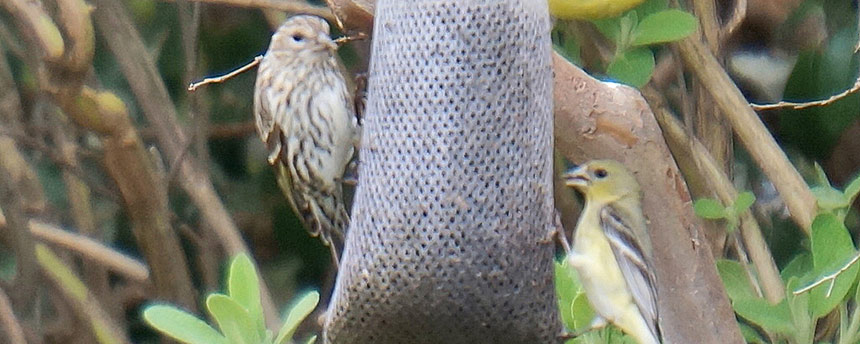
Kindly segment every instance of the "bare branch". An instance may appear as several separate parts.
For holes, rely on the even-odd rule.
[[[773,104],[749,104],[754,110],[759,111],[787,108],[798,110],[812,107],[825,106],[829,105],[846,97],[857,92],[860,88],[860,76],[858,76],[853,86],[850,88],[840,93],[823,100],[807,102],[791,102],[783,101]]]
[[[14,313],[8,297],[4,291],[0,288],[0,325],[2,325],[3,333],[5,333],[9,340],[9,344],[27,344],[26,339],[21,325]]]
[[[187,89],[190,92],[194,92],[200,87],[208,84],[221,83],[249,70],[255,67],[259,64],[263,57],[262,55],[255,57],[252,61],[245,65],[226,74],[216,77],[205,78],[201,81],[195,82],[190,84]]]
[[[77,253],[83,257],[96,263],[104,266],[130,280],[141,283],[147,283],[150,277],[150,272],[146,265],[134,259],[116,251],[93,239],[64,230],[52,225],[35,220],[29,220],[29,230],[37,239],[68,249]]]

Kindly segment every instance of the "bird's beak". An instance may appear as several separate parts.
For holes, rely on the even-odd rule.
[[[337,50],[338,49],[338,45],[336,41],[331,40],[331,38],[327,35],[322,35],[318,38],[320,42],[324,42],[324,46],[329,50],[333,52]]]
[[[571,187],[583,187],[587,186],[590,181],[589,177],[586,170],[586,166],[581,165],[571,169],[565,173],[564,173],[562,177],[566,186]]]

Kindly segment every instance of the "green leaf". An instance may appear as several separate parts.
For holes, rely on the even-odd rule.
[[[311,337],[306,342],[306,344],[314,344],[317,338],[317,336],[315,335]]]
[[[576,328],[574,324],[573,304],[578,293],[579,286],[576,277],[569,267],[565,260],[562,262],[555,262],[554,267],[554,271],[556,291],[558,298],[559,307],[563,323],[569,328],[574,329]]]
[[[735,215],[740,215],[752,206],[755,202],[756,198],[752,192],[748,191],[744,191],[738,195],[735,201],[732,206],[732,208],[734,211]]]
[[[842,192],[829,186],[817,186],[811,188],[811,191],[816,198],[819,208],[824,211],[829,212],[838,209],[844,208],[848,206],[848,201]]]
[[[644,18],[654,13],[659,12],[668,8],[668,0],[647,0],[635,8],[639,18]]]
[[[794,343],[813,343],[814,329],[815,320],[812,316],[810,310],[810,295],[807,293],[796,294],[790,293],[786,295],[785,303],[787,303],[793,319],[793,326],[790,334],[789,342]],[[787,290],[796,290],[800,288],[800,280],[797,278],[790,278],[786,284]]]
[[[812,225],[812,252],[815,280],[835,272],[853,258],[856,253],[851,236],[842,222],[835,216],[831,214],[823,214],[816,217]],[[827,282],[810,290],[810,310],[814,318],[820,318],[834,309],[844,298],[854,281],[860,269],[860,265],[854,264],[837,277],[833,286],[831,296],[826,296],[831,283]]]
[[[619,31],[621,35],[616,42],[616,55],[622,54],[630,49],[630,44],[639,21],[637,13],[634,11],[630,11],[620,17],[619,25],[620,25]]]
[[[260,333],[257,332],[251,317],[245,308],[229,296],[222,294],[215,293],[208,296],[206,302],[207,308],[218,324],[221,331],[231,344],[252,344],[259,343],[261,339]]]
[[[785,300],[776,305],[771,305],[767,300],[759,298],[743,298],[745,299],[733,300],[732,303],[733,307],[738,315],[770,332],[773,332],[785,335],[791,334],[793,330],[792,316],[788,305]]]
[[[568,329],[577,329],[586,328],[591,322],[595,315],[591,307],[580,282],[576,270],[568,264],[566,259],[561,262],[555,262],[555,276],[556,288],[563,322]]]
[[[570,309],[572,316],[571,329],[585,329],[591,324],[596,314],[592,308],[587,296],[583,291],[576,296],[571,305]]]
[[[655,62],[653,53],[648,48],[636,48],[615,56],[615,59],[611,62],[607,68],[607,74],[616,80],[635,87],[640,87],[646,84],[650,79],[654,68]]]
[[[242,253],[233,258],[230,267],[228,281],[228,290],[230,298],[246,309],[250,317],[252,322],[256,325],[255,330],[263,337],[266,330],[261,302],[258,276],[254,264],[246,253]]]
[[[640,46],[677,41],[684,38],[695,32],[698,26],[698,20],[692,14],[676,9],[669,9],[649,15],[641,20],[633,33],[632,46]]]
[[[703,198],[704,199],[699,199],[694,202],[693,208],[696,215],[705,219],[715,220],[727,218],[726,209],[719,201],[713,199]]]
[[[592,23],[603,36],[614,43],[618,44],[617,43],[620,38],[621,34],[621,30],[620,17],[614,17],[605,19],[593,20]]]
[[[739,262],[731,260],[722,259],[717,261],[717,266],[718,272],[722,280],[728,294],[731,300],[739,300],[743,299],[756,298],[756,295],[751,286],[744,268]]]
[[[752,327],[742,322],[738,324],[740,328],[742,336],[743,336],[746,343],[751,344],[766,344],[770,342],[764,340],[764,338],[760,335],[758,331]]]
[[[281,328],[275,341],[275,344],[285,344],[289,342],[293,334],[300,324],[313,310],[319,302],[319,293],[315,291],[311,291],[306,293],[296,301],[294,305],[290,307],[286,318]]]
[[[792,278],[801,278],[808,274],[813,268],[812,255],[807,253],[801,253],[792,259],[783,269],[780,273],[781,279],[785,282]],[[790,294],[793,290],[789,289],[788,291]]]
[[[816,174],[816,183],[814,183],[818,186],[827,187],[831,187],[832,185],[829,180],[825,172],[821,166],[816,162],[814,163],[814,167]]]
[[[193,344],[227,344],[226,338],[219,333],[207,323],[191,314],[174,307],[165,305],[152,305],[146,307],[143,313],[143,317],[147,324],[165,335],[184,343]]]
[[[553,46],[555,50],[573,64],[581,66],[582,65],[581,56],[581,49],[580,44],[576,37],[572,35],[567,34],[562,30],[557,27],[553,29],[552,34]]]

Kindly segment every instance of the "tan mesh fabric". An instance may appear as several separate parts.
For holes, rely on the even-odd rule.
[[[367,109],[360,155],[359,180],[347,242],[326,324],[325,343],[555,343],[561,330],[553,284],[553,245],[548,236],[554,219],[551,186],[552,110],[552,85],[550,29],[546,0],[379,0],[377,4],[370,71]]]

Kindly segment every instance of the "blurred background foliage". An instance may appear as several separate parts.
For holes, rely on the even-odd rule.
[[[323,304],[335,277],[328,251],[316,238],[309,237],[287,205],[266,162],[266,154],[254,130],[251,108],[255,73],[245,73],[225,83],[207,86],[191,94],[185,89],[190,82],[209,75],[222,74],[248,62],[265,51],[272,31],[285,17],[284,12],[187,1],[121,0],[156,65],[188,138],[188,154],[203,167],[259,266],[276,304],[281,308],[301,290],[322,289]],[[10,297],[23,324],[28,343],[90,343],[93,338],[61,297],[51,294],[56,286],[31,285],[37,298],[22,303],[12,291],[24,260],[12,230],[14,206],[22,207],[16,212],[76,233],[75,201],[69,199],[69,174],[79,177],[93,193],[90,203],[95,230],[88,235],[120,253],[145,261],[132,229],[132,221],[116,185],[102,164],[105,148],[98,135],[75,124],[64,114],[39,76],[41,52],[35,49],[14,13],[16,0],[5,0],[0,15],[0,64],[8,64],[12,79],[0,104],[0,137],[11,139],[35,174],[45,202],[30,203],[15,198],[23,197],[23,183],[0,188],[0,206],[6,215],[0,219],[0,286]],[[858,78],[858,21],[857,0],[747,0],[746,16],[738,28],[724,38],[719,56],[751,102],[823,99],[852,87]],[[114,93],[127,105],[128,113],[169,190],[170,222],[177,230],[190,267],[196,300],[201,303],[205,294],[220,289],[227,254],[209,231],[200,209],[179,186],[172,162],[156,148],[157,133],[143,112],[131,85],[141,80],[129,80],[96,25],[94,56],[82,80],[84,84]],[[841,187],[860,171],[860,95],[852,94],[827,106],[796,110],[772,110],[759,114],[801,172],[813,180],[815,173],[813,162],[821,163],[834,186]],[[733,171],[738,189],[752,190],[758,199],[754,208],[777,263],[782,268],[803,248],[807,237],[789,220],[783,203],[740,145],[734,147]],[[153,296],[153,285],[112,275],[100,277],[109,288],[97,297],[132,342],[155,342],[156,336],[140,322],[140,306]],[[559,51],[595,76],[605,75],[607,62],[599,56],[600,38],[581,39],[598,30],[580,23],[555,27],[553,38]],[[661,63],[672,50],[666,46],[652,46],[657,65],[650,83],[660,85],[676,81]],[[361,72],[368,59],[365,46],[342,49],[342,56],[350,71]],[[79,273],[89,269],[90,261],[66,252],[60,256]],[[63,135],[58,136],[57,127],[73,145],[71,160],[63,155]],[[692,91],[673,89],[665,96],[670,99],[692,97]],[[20,100],[20,116],[11,115],[10,93]],[[855,215],[849,215],[848,228],[855,240],[859,231]],[[43,0],[41,5],[54,15],[59,0]],[[322,6],[321,1],[311,1],[305,5]],[[10,178],[7,172],[0,170],[0,178]]]

